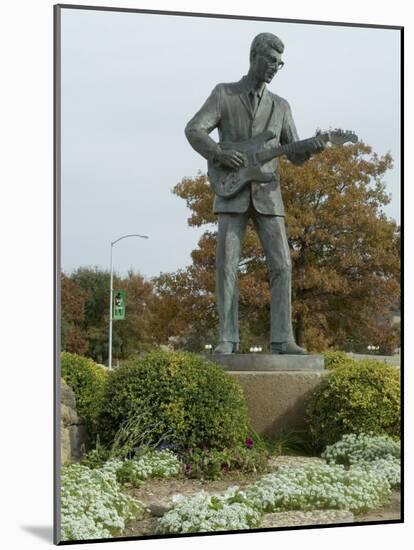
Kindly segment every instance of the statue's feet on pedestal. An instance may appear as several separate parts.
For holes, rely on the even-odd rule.
[[[271,345],[271,354],[280,354],[301,355],[308,355],[308,352],[304,349],[297,345],[293,340],[289,342],[278,343],[272,342]]]
[[[239,350],[239,343],[237,342],[221,341],[217,346],[214,351],[215,354],[226,354],[237,353]]]

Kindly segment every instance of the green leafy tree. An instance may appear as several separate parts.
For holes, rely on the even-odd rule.
[[[101,270],[97,267],[92,268],[88,267],[80,267],[70,275],[71,280],[82,288],[86,295],[84,324],[83,329],[88,341],[88,349],[86,354],[99,363],[104,363],[108,356],[108,342],[109,302],[110,272]]]
[[[152,311],[153,293],[153,288],[151,283],[144,280],[144,278],[139,274],[129,271],[127,277],[117,280],[117,289],[122,289],[126,291],[126,313],[125,320],[119,321],[114,321],[113,325],[114,347],[113,352],[114,356],[123,359],[135,354],[152,349],[156,344],[152,331],[152,321],[153,315]]]
[[[81,267],[68,276],[64,274],[65,288],[65,304],[76,304],[78,308],[73,305],[71,309],[66,305],[64,311],[77,310],[76,329],[82,338],[83,347],[75,349],[66,345],[64,350],[87,355],[99,363],[106,363],[108,356],[109,306],[110,294],[110,272],[97,268]],[[125,278],[114,275],[114,289],[126,289],[126,315],[125,320],[113,322],[113,359],[124,359],[135,353],[148,350],[154,345],[154,340],[151,327],[152,305],[153,296],[152,283],[145,281],[141,275],[130,271]]]

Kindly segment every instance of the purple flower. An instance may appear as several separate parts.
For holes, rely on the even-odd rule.
[[[254,443],[252,438],[249,437],[245,439],[245,444],[246,448],[250,449],[253,448]]]
[[[188,474],[189,476],[192,470],[192,468],[191,464],[187,463],[184,466],[184,474],[188,476]]]

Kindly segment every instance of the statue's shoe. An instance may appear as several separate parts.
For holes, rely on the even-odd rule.
[[[289,341],[291,342],[277,343],[271,342],[271,350],[272,354],[282,354],[303,355],[307,355],[308,353],[306,350],[297,345],[294,341]]]
[[[214,351],[215,354],[230,354],[234,352],[238,352],[239,350],[239,344],[240,343],[236,342],[223,341],[218,344]]]

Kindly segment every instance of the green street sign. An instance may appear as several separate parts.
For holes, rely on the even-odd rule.
[[[124,320],[125,318],[126,293],[126,291],[122,290],[114,291],[113,316],[113,320]]]

